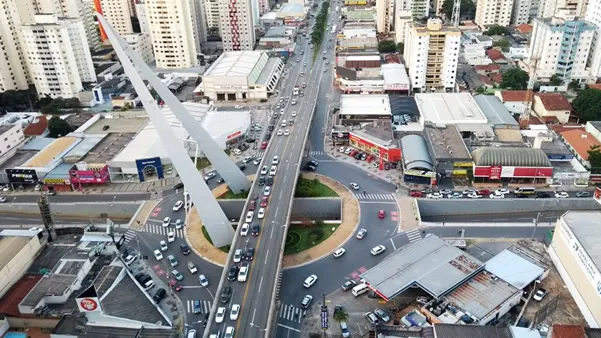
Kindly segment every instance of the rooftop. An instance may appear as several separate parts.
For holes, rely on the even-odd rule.
[[[471,94],[467,93],[422,93],[414,95],[421,115],[424,121],[429,121],[436,124],[476,123],[487,123],[486,118],[479,108]]]
[[[380,94],[376,95],[366,95],[346,94],[340,96],[340,114],[345,115],[378,115],[387,116],[391,115],[390,103],[388,95],[384,95]]]
[[[543,274],[545,269],[535,264],[518,254],[506,249],[501,252],[486,262],[485,268],[488,271],[499,277],[510,284],[519,289],[523,289]]]
[[[136,134],[137,133],[115,133],[111,132],[104,136],[100,142],[96,143],[94,147],[88,151],[81,161],[91,164],[95,163],[104,165],[108,161],[112,159],[130,143]]]
[[[561,141],[561,139],[555,136],[552,141],[548,142],[542,142],[540,149],[544,151],[548,156],[551,156],[550,160],[553,160],[553,155],[573,155],[565,143]],[[528,140],[530,144],[534,144],[535,137],[529,137]]]
[[[42,150],[36,155],[23,165],[23,167],[28,167],[32,168],[39,167],[46,167],[51,163],[60,159],[63,155],[65,153],[71,149],[81,141],[81,139],[76,137],[66,136],[57,139],[51,144]]]
[[[39,115],[41,116],[37,116],[23,131],[24,136],[38,136],[42,135],[46,132],[48,125],[48,120],[45,115]]]
[[[98,326],[96,322],[94,325],[87,325],[87,317],[71,315],[66,316],[63,316],[52,332],[53,334],[57,335],[74,336],[82,338],[113,338],[117,337],[122,338],[175,338],[180,336],[175,330],[167,329],[128,328],[118,327]]]
[[[487,119],[489,124],[494,127],[495,126],[510,126],[519,127],[519,123],[515,120],[511,114],[501,101],[496,96],[486,95],[476,95],[474,99]]]
[[[148,121],[145,111],[138,111],[138,116],[132,116],[122,117],[118,114],[114,115],[108,114],[101,118],[85,130],[83,131],[87,135],[98,135],[112,133],[137,133]]]
[[[263,57],[267,57],[263,52],[257,51],[231,51],[227,52],[224,52],[206,71],[203,75],[203,77],[215,76],[228,77],[248,76],[252,73],[260,59]]]
[[[412,116],[419,116],[419,111],[414,97],[410,96],[400,95],[389,95],[390,106],[392,115],[399,115],[406,114]]]
[[[494,49],[488,49],[486,52],[487,56],[493,61],[498,62],[506,59],[502,52],[498,50]]]
[[[588,151],[592,146],[599,145],[601,146],[601,142],[598,141],[593,135],[582,129],[574,129],[570,130],[567,130],[559,133],[563,138],[574,150],[579,156],[585,160],[589,159]]]
[[[560,217],[565,224],[569,227],[588,255],[596,266],[598,270],[601,270],[601,246],[598,244],[601,239],[601,212],[591,211],[569,211]]]
[[[568,100],[563,94],[559,93],[539,93],[541,94],[536,94],[547,111],[569,110],[570,111],[572,110],[572,106]]]
[[[500,166],[545,167],[552,167],[552,166],[546,154],[541,149],[527,148],[513,148],[507,147],[503,148],[485,147],[476,149],[471,153],[476,166]]]
[[[42,181],[47,184],[49,184],[54,179],[64,180],[65,179],[69,177],[69,171],[73,166],[73,164],[63,163],[61,163],[61,164],[57,166],[45,175]]]
[[[288,16],[292,14],[300,15],[304,16],[305,14],[305,8],[303,4],[301,3],[296,3],[286,2],[288,3],[283,3],[279,10],[278,11],[278,15],[281,16]]]
[[[500,338],[516,338],[511,333],[510,329],[505,327],[484,326],[478,325],[447,324],[434,324],[433,329],[436,337],[453,338],[479,338],[483,337]]]
[[[0,237],[0,271],[30,242],[31,238],[25,237],[10,237]]]
[[[583,326],[581,325],[554,324],[552,327],[552,338],[585,338],[585,331]]]
[[[352,7],[345,7],[349,9],[346,12],[346,17],[345,21],[376,21],[376,9],[374,6],[373,8],[359,9]]]
[[[74,129],[76,129],[83,125],[86,122],[91,119],[94,115],[90,113],[85,112],[81,112],[81,113],[72,114],[68,115],[65,119]]]
[[[82,141],[70,150],[63,158],[64,161],[68,163],[75,163],[79,161],[91,151],[95,147],[102,141],[105,135],[82,135]]]
[[[467,160],[471,159],[471,155],[468,150],[461,136],[457,127],[452,125],[439,128],[427,124],[424,129],[424,133],[435,159],[440,160],[450,159]]]
[[[23,164],[27,162],[32,158],[38,154],[39,150],[17,150],[13,156],[8,159],[4,162],[0,164],[0,170],[10,169],[23,166]]]
[[[21,150],[32,150],[39,151],[43,149],[56,140],[53,138],[37,136],[29,139],[26,142],[21,148]]]
[[[522,34],[528,34],[532,32],[533,28],[533,26],[528,24],[521,24],[516,27],[516,29],[517,31]]]
[[[93,283],[99,298],[102,298],[105,294],[113,285],[113,284],[123,269],[123,267],[119,266],[104,266],[100,271]]]
[[[387,299],[393,298],[412,286],[416,285],[436,298],[441,296],[481,270],[484,266],[480,261],[459,249],[450,245],[435,235],[428,235],[422,240],[411,243],[392,253],[378,264],[361,275],[369,285]]]
[[[42,276],[36,275],[25,275],[16,283],[12,286],[4,296],[0,300],[0,314],[8,315],[15,317],[20,317],[21,313],[19,312],[18,305],[23,299],[30,291],[38,283]]]
[[[383,120],[377,120],[373,123],[363,124],[360,129],[355,129],[351,131],[351,133],[374,143],[380,146],[387,148],[398,148],[397,142],[394,141],[391,121]]]
[[[414,170],[424,169],[432,171],[434,167],[426,142],[421,135],[406,135],[400,139],[403,161],[405,169]]]
[[[384,80],[385,90],[387,85],[391,87],[389,88],[395,90],[400,89],[409,89],[410,82],[406,71],[404,65],[395,63],[391,63],[387,64],[382,64],[381,68]],[[405,88],[395,88],[394,85],[401,85],[408,86]]]
[[[525,102],[527,101],[527,97],[528,91],[522,90],[505,90],[500,92],[502,99],[503,102]]]
[[[44,275],[41,279],[22,301],[19,305],[35,308],[45,297],[54,296],[61,296],[70,290],[72,285],[77,280],[77,275],[62,275],[53,274],[49,275]]]

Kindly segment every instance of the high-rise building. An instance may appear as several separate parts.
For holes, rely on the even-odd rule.
[[[406,39],[406,33],[408,25],[412,20],[412,16],[410,11],[406,10],[400,10],[396,9],[395,20],[394,19],[395,26],[394,30],[395,34],[395,39],[396,43],[404,43]]]
[[[493,25],[508,26],[510,23],[512,15],[513,0],[477,0],[475,22],[480,28],[485,29]]]
[[[572,15],[578,17],[585,17],[588,5],[589,0],[540,0],[539,6],[538,17],[541,18],[549,18],[554,16],[560,8],[564,13],[566,8],[571,16]]]
[[[39,96],[49,95],[54,98],[60,97],[67,98],[77,97],[79,92],[83,89],[83,83],[97,81],[83,23],[81,19],[69,18],[60,18],[55,14],[43,14],[35,16],[34,23],[21,26],[23,46],[29,68],[30,74]]]
[[[393,5],[396,12],[401,11],[410,11],[413,20],[420,20],[424,18],[429,16],[430,2],[427,0],[396,0]],[[393,25],[396,27],[396,21]],[[440,0],[441,2],[444,0]],[[394,19],[396,20],[396,16]]]
[[[21,14],[29,14],[32,18],[36,11],[32,5],[28,7],[26,2],[18,0],[0,0],[2,10],[0,10],[0,45],[3,49],[0,53],[0,92],[11,90],[23,90],[28,88],[29,76],[26,60],[21,44],[21,34],[17,28],[22,24],[21,18]]]
[[[512,13],[511,24],[514,25],[527,24],[529,21],[532,4],[532,0],[514,0]]]
[[[459,54],[461,33],[457,28],[443,26],[441,18],[432,18],[428,20],[426,25],[413,22],[408,24],[407,33],[404,49],[404,55],[409,72],[409,76],[411,80],[411,85],[414,91],[424,92],[429,91],[453,90],[455,84]]]
[[[198,65],[196,42],[194,32],[193,21],[192,17],[193,13],[190,0],[145,0],[145,6],[150,30],[153,49],[157,67],[167,69],[188,68],[193,67]]]
[[[102,14],[116,32],[123,36],[124,35],[133,33],[132,18],[131,8],[130,7],[131,3],[130,0],[100,0],[96,1],[100,4]]]
[[[572,15],[569,9],[560,9],[553,18],[536,18],[534,22],[529,51],[529,62],[533,65],[534,58],[538,59],[535,73],[537,80],[547,81],[554,75],[567,84],[574,80],[581,82],[588,80],[590,73],[587,63],[592,50],[591,48],[597,27],[586,21],[578,19]]]
[[[219,0],[220,20],[220,28],[223,47],[224,51],[254,50],[255,41],[255,35],[252,2],[252,0]]]
[[[207,33],[206,18],[205,9],[203,4],[204,0],[191,0],[192,12],[193,13],[192,18],[196,44],[197,51],[200,52],[202,49],[202,44],[207,41]]]
[[[98,50],[101,48],[100,39],[94,18],[94,0],[20,0],[23,2],[32,2],[36,8],[36,14],[55,14],[59,17],[76,18],[80,19],[84,25],[86,35],[90,49],[94,50]],[[33,16],[30,16],[30,22],[33,22]]]
[[[595,32],[595,38],[593,39],[592,52],[589,58],[589,65],[591,70],[591,74],[592,80],[596,80],[596,78],[601,77],[601,0],[589,0],[587,8],[585,18],[585,20],[591,23],[597,27],[597,29]]]
[[[204,0],[204,7],[207,29],[207,35],[212,36],[221,36],[220,25],[221,18],[220,15],[220,8],[219,4],[220,0]]]
[[[138,2],[135,4],[137,18],[139,22],[140,28],[141,33],[145,33],[150,34],[149,22],[146,9],[146,4],[142,1]]]
[[[376,0],[376,8],[377,18],[376,25],[378,33],[385,33],[383,34],[389,33],[392,25],[392,20],[394,9],[394,1],[388,0]]]

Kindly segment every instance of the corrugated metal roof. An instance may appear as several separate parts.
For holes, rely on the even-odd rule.
[[[527,148],[499,148],[483,147],[473,151],[472,155],[475,165],[480,166],[505,166],[528,167],[552,167],[552,166],[546,154],[541,149]]]
[[[499,277],[515,287],[519,289],[523,289],[539,277],[544,273],[544,269],[529,261],[515,253],[506,249],[495,256],[486,262],[485,269]]]
[[[453,338],[480,338],[484,337],[499,338],[513,338],[510,329],[505,327],[482,326],[478,325],[441,324],[436,323],[434,326],[436,337]]]
[[[519,126],[518,122],[514,119],[508,110],[502,102],[497,97],[489,95],[476,95],[474,99],[484,114],[487,118],[490,125],[504,125]]]
[[[425,139],[419,135],[407,135],[401,138],[401,144],[403,161],[406,169],[426,169],[432,171],[433,169],[433,164],[427,146]]]

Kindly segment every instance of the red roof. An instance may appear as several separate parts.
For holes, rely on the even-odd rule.
[[[0,301],[0,314],[3,314],[14,317],[26,317],[30,315],[23,315],[19,312],[18,305],[33,288],[43,276],[37,275],[25,275],[14,285],[11,288],[4,296]]]
[[[561,132],[560,134],[564,139],[576,152],[579,156],[585,160],[588,160],[588,151],[592,146],[597,145],[601,146],[601,142],[600,142],[591,134],[582,129],[571,129],[573,130],[565,131]]]
[[[524,34],[531,33],[533,29],[532,25],[525,24],[521,24],[517,26],[516,29],[518,32]]]
[[[525,102],[527,99],[527,95],[528,91],[522,90],[504,90],[506,91],[501,91],[501,94],[503,102]]]
[[[491,85],[492,87],[493,83],[492,81],[488,76],[484,75],[479,75],[479,78],[481,82],[487,85]]]
[[[572,107],[570,103],[567,98],[563,95],[559,93],[543,93],[541,94],[537,94],[546,110],[549,111],[567,110],[571,111]]]
[[[502,74],[500,73],[494,73],[490,75],[490,77],[495,83],[500,84],[502,81]]]
[[[588,88],[592,89],[596,89],[601,90],[601,84],[588,84],[588,86],[587,84]]]
[[[496,64],[490,64],[488,65],[478,65],[474,66],[475,70],[477,71],[481,70],[486,71],[499,71],[500,69],[500,65]]]
[[[494,49],[488,49],[486,52],[486,53],[491,60],[496,61],[505,59],[505,58],[502,52],[498,50]]]
[[[23,134],[26,136],[40,136],[44,134],[48,126],[48,121],[45,115],[39,115],[41,116],[37,116],[35,120],[31,123],[24,129]]]
[[[582,325],[572,325],[554,324],[552,327],[552,338],[585,338],[585,331]]]

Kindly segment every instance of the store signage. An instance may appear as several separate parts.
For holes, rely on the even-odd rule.
[[[432,171],[421,170],[417,170],[411,169],[410,170],[406,170],[404,171],[404,175],[414,176],[421,177],[427,177],[432,178],[436,176],[436,173]]]
[[[491,179],[499,179],[501,176],[502,167],[500,166],[494,166],[490,168],[490,172],[489,177]]]
[[[409,85],[407,84],[384,84],[383,87],[384,90],[409,90]]]
[[[581,269],[582,269],[594,288],[595,288],[601,297],[601,274],[596,266],[588,255],[583,249],[580,244],[578,240],[566,224],[562,220],[560,229],[563,236],[566,239],[567,245]]]
[[[33,169],[5,169],[8,179],[10,183],[22,183],[33,184],[38,182],[37,172]]]
[[[240,131],[238,131],[234,133],[227,136],[227,140],[229,140],[234,138],[242,134],[242,132]]]
[[[328,313],[327,308],[326,306],[322,306],[321,313],[321,328],[325,330],[326,329],[328,329]]]
[[[471,162],[454,162],[454,167],[471,167],[469,168],[473,167],[473,163]]]
[[[47,179],[43,179],[43,183],[49,185],[55,185],[59,184],[70,185],[70,181],[69,179],[59,178],[45,178]]]

